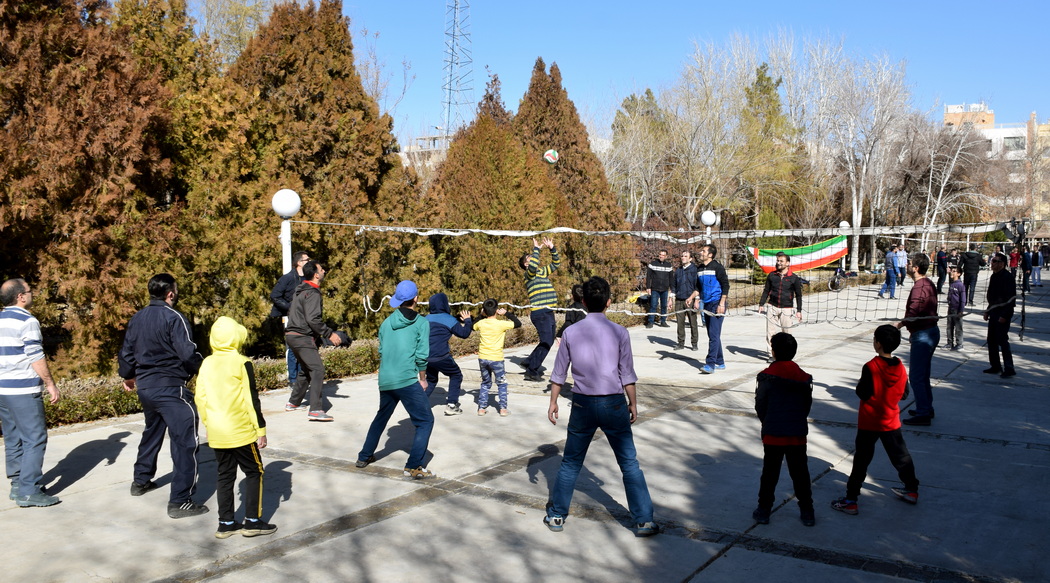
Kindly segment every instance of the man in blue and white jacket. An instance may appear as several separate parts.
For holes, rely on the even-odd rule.
[[[429,315],[425,318],[430,322],[429,343],[429,356],[427,360],[426,377],[428,385],[426,392],[428,397],[434,390],[440,373],[449,377],[447,404],[445,415],[449,416],[461,414],[462,410],[459,403],[460,391],[463,375],[460,368],[452,357],[449,345],[449,341],[452,335],[462,338],[468,338],[474,326],[469,311],[463,309],[459,314],[459,319],[451,315],[447,296],[443,293],[438,293],[431,296],[428,301]]]
[[[725,365],[720,337],[729,290],[729,281],[726,271],[722,265],[715,260],[717,249],[714,245],[708,244],[701,248],[698,255],[700,265],[697,277],[700,302],[703,306],[703,322],[707,332],[709,344],[706,362],[701,369],[702,374],[709,374],[716,370],[725,370]]]

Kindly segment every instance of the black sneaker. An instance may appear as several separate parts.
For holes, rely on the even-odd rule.
[[[354,467],[361,468],[365,468],[370,464],[375,462],[376,460],[375,456],[373,455],[364,460],[357,460]]]
[[[770,523],[770,517],[771,513],[769,509],[765,509],[760,507],[754,510],[752,514],[752,518],[756,523],[766,525]]]
[[[1015,376],[1016,374],[1015,370],[1011,369],[1007,369],[1009,370],[1004,370],[1000,375],[1001,378],[1007,378]]]
[[[528,373],[524,375],[524,380],[532,382],[544,382],[544,377],[540,374],[530,374]]]
[[[246,519],[241,529],[241,534],[245,537],[250,537],[268,535],[272,534],[277,531],[277,526],[272,524],[267,523],[261,520],[254,520]]]
[[[673,350],[681,350],[685,349],[685,346],[681,344],[680,344],[673,346]]]
[[[210,512],[206,506],[197,504],[192,501],[187,501],[182,503],[169,503],[167,511],[169,517],[173,519],[177,519],[201,515]]]
[[[669,328],[670,326],[666,322],[662,322],[658,324],[656,324],[660,327]]]
[[[982,372],[986,374],[1000,374],[1003,372],[1001,368],[995,367],[990,367],[992,368],[984,369]]]
[[[130,492],[131,496],[141,496],[151,491],[155,490],[159,487],[154,481],[149,481],[144,484],[133,483],[130,488]]]
[[[217,530],[215,533],[215,537],[219,539],[225,539],[239,532],[242,528],[241,524],[234,522],[228,524],[220,522]]]
[[[815,514],[812,508],[806,509],[800,509],[800,519],[803,525],[809,527],[815,526]]]
[[[650,322],[647,322],[645,325],[646,329],[652,329],[654,325]]]
[[[908,415],[912,417],[918,416],[917,410],[913,409],[909,409],[908,411]],[[935,412],[930,412],[929,416],[931,420],[935,418]]]
[[[912,416],[902,420],[902,424],[913,426],[930,426],[932,417],[928,415],[920,415],[916,416]]]

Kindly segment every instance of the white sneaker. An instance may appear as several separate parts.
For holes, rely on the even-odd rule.
[[[447,405],[444,414],[447,416],[461,415],[463,412],[459,403],[451,403]]]

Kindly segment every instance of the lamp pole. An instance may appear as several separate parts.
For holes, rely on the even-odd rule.
[[[292,269],[291,224],[290,219],[298,213],[301,207],[301,197],[292,189],[281,189],[274,194],[271,204],[273,211],[282,219],[279,239],[282,245],[282,274],[288,272]]]

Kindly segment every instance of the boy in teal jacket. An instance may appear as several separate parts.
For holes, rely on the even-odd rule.
[[[380,401],[377,413],[371,424],[355,467],[363,468],[375,461],[374,452],[396,405],[400,402],[408,413],[415,428],[415,435],[409,458],[404,470],[404,477],[412,479],[432,478],[433,474],[425,468],[423,461],[433,427],[434,419],[426,392],[427,385],[426,372],[429,347],[430,323],[414,310],[418,297],[418,289],[414,282],[406,280],[399,283],[389,303],[396,311],[384,320],[379,331],[379,348],[380,362],[378,378]]]

